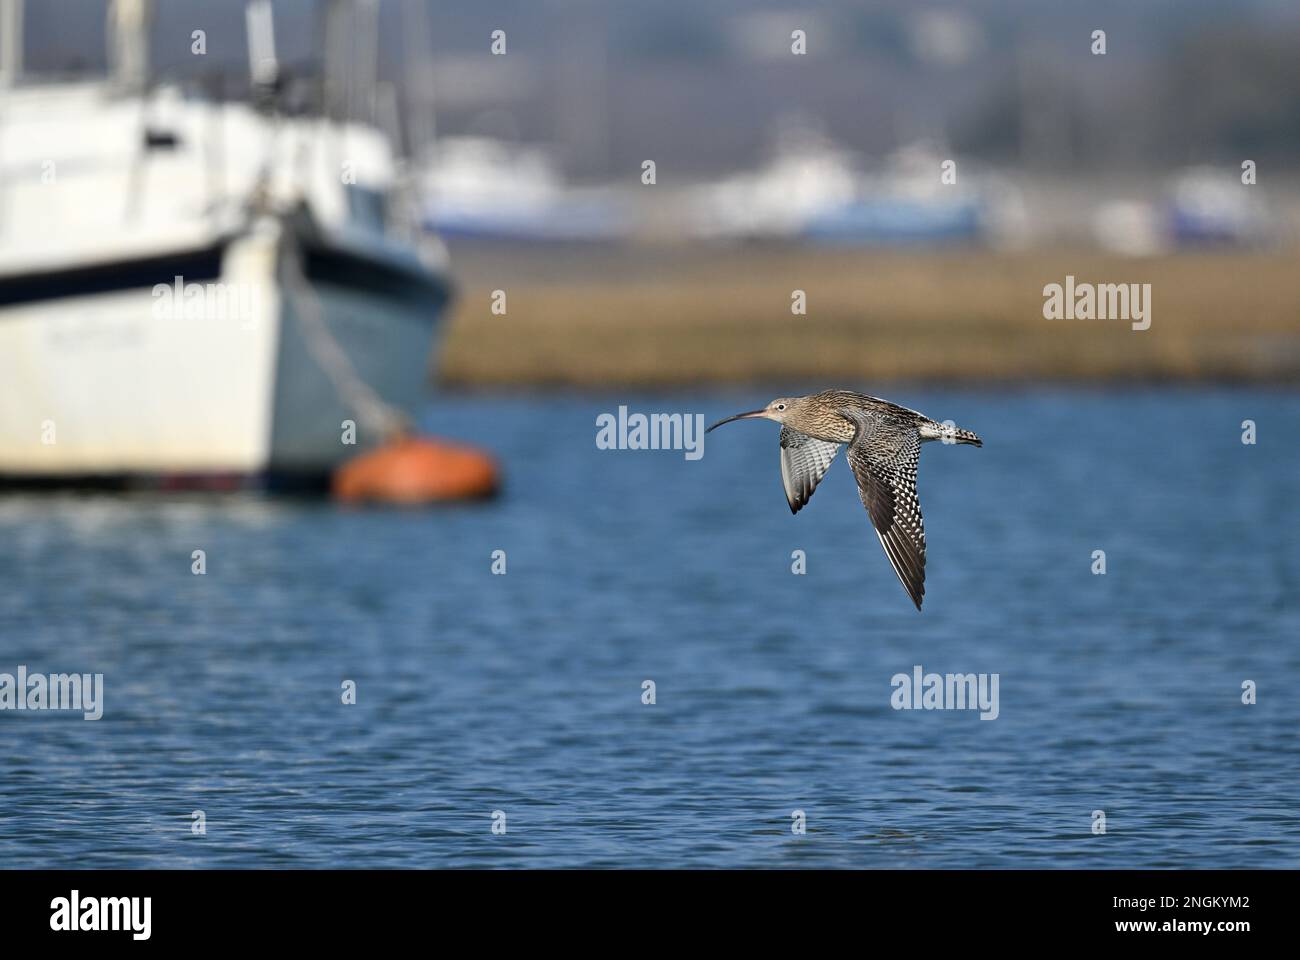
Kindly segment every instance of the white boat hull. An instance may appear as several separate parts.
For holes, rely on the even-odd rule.
[[[304,338],[311,335],[284,283],[279,228],[249,231],[219,250],[219,276],[199,280],[183,278],[180,297],[151,286],[0,304],[0,477],[51,480],[136,476],[191,477],[319,475],[380,439],[345,402]],[[319,275],[310,281],[323,323],[360,378],[386,402],[410,413],[417,410],[426,380],[440,300],[414,296],[394,297]]]

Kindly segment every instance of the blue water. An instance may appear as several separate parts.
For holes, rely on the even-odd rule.
[[[926,444],[919,469],[930,551],[925,613],[913,610],[869,527],[845,464],[837,462],[807,509],[792,518],[780,488],[775,424],[740,422],[709,435],[699,462],[675,452],[597,451],[595,416],[609,410],[702,412],[710,420],[764,403],[774,391],[664,395],[442,397],[424,424],[440,435],[478,439],[502,458],[509,486],[497,502],[423,510],[347,509],[319,502],[242,497],[8,496],[0,501],[0,671],[103,672],[105,716],[0,711],[0,866],[1293,867],[1300,865],[1300,540],[1297,525],[1300,393],[1253,390],[1189,390],[940,392],[899,386],[880,393],[983,434],[984,449]],[[927,671],[999,674],[999,717],[985,722],[972,711],[891,709],[891,677],[918,664]],[[1242,420],[1257,421],[1258,444],[1241,444]],[[206,550],[207,575],[191,575],[192,550]],[[793,550],[806,551],[807,575],[791,574]],[[1107,574],[1091,574],[1093,550],[1106,551]],[[357,704],[340,703],[343,681],[356,681]],[[491,554],[506,550],[506,575],[491,574]],[[1258,684],[1257,704],[1241,703],[1244,680]],[[791,833],[792,811],[805,811],[807,834]],[[206,835],[191,833],[192,811],[205,811]],[[641,703],[644,680],[656,683],[656,704]],[[1093,835],[1093,810],[1105,811],[1106,834]],[[493,811],[505,812],[505,834],[492,834]]]

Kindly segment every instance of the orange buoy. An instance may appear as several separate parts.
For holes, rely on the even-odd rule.
[[[407,436],[356,457],[336,469],[332,478],[332,494],[338,499],[351,502],[363,501],[416,504],[462,499],[486,498],[496,494],[498,487],[498,472],[495,462],[488,454],[473,448],[424,437]]]

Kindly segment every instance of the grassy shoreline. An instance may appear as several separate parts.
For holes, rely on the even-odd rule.
[[[949,382],[1100,381],[1197,381],[1272,382],[1300,380],[1300,262],[1294,251],[1259,253],[1204,253],[1134,259],[1092,252],[925,252],[703,247],[670,251],[615,250],[477,253],[455,264],[464,277],[442,350],[438,381],[453,386],[649,386],[789,380],[820,381],[938,380]],[[1151,283],[1152,328],[1134,332],[1126,320],[1043,319],[1044,285],[1064,282],[1067,274],[1091,283]],[[807,316],[791,315],[791,296],[796,288],[807,293]],[[507,293],[506,315],[491,313],[492,290]]]

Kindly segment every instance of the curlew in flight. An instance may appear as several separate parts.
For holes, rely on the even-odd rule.
[[[919,611],[924,597],[925,549],[924,525],[915,488],[920,445],[929,439],[982,446],[982,440],[972,431],[948,427],[912,410],[878,398],[844,390],[828,390],[814,395],[773,400],[765,408],[725,418],[707,429],[740,419],[764,418],[783,424],[780,436],[782,482],[792,513],[796,513],[807,503],[843,444],[848,443],[847,459],[857,482],[860,496],[891,565]]]

